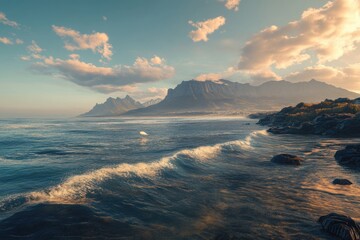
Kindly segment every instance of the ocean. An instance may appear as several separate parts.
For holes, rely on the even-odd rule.
[[[348,215],[360,221],[360,172],[339,166],[333,157],[335,152],[350,143],[360,143],[360,139],[338,139],[315,136],[275,135],[269,134],[264,127],[257,125],[255,120],[237,117],[195,118],[82,118],[58,119],[0,119],[0,239],[201,239],[333,239],[321,227],[317,221],[320,216],[333,212]],[[272,156],[281,153],[294,154],[305,158],[304,164],[298,167],[277,165],[270,162]],[[347,178],[355,184],[349,186],[332,185],[333,178]],[[140,136],[139,131],[145,131],[149,136]]]

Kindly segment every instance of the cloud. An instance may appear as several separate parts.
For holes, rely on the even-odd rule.
[[[19,24],[17,22],[9,20],[3,12],[0,12],[0,23],[13,27],[19,27]]]
[[[151,63],[159,65],[163,63],[164,59],[161,58],[155,55],[154,56],[154,57],[150,59]]]
[[[225,5],[226,8],[230,10],[238,11],[238,7],[240,3],[240,0],[226,0]]]
[[[286,80],[294,82],[305,81],[312,79],[314,79],[332,84],[336,86],[345,88],[350,89],[354,91],[360,92],[360,63],[356,63],[342,68],[338,68],[324,65],[319,65],[308,67],[301,71],[294,72],[285,77]]]
[[[33,39],[31,46],[30,44],[27,48],[30,53],[37,54],[39,54],[44,50],[40,47],[39,46]]]
[[[43,59],[47,58],[43,56],[40,54],[44,51],[33,39],[31,43],[31,44],[27,46],[27,48],[29,55],[27,56],[21,56],[20,59],[24,61],[28,61],[32,59]]]
[[[271,71],[272,66],[278,69],[284,69],[295,64],[301,63],[314,57],[319,64],[321,64],[338,59],[347,53],[355,49],[356,45],[360,42],[360,2],[357,0],[335,0],[329,2],[319,9],[311,8],[303,12],[300,20],[291,22],[282,27],[272,26],[263,30],[248,40],[242,50],[242,54],[238,66],[239,70],[260,71]]]
[[[4,37],[0,37],[0,42],[6,45],[11,45],[14,43],[8,38]]]
[[[196,77],[195,80],[201,81],[205,81],[222,82],[218,80],[225,79],[227,79],[232,77],[237,76],[242,80],[247,80],[255,84],[259,84],[264,82],[277,80],[281,80],[282,78],[276,74],[271,71],[251,71],[239,70],[234,67],[231,67],[226,70],[222,72],[216,73],[210,73],[202,74]]]
[[[24,41],[20,39],[16,39],[15,42],[15,43],[19,45],[24,43]]]
[[[107,21],[107,17],[106,16],[102,16],[102,19],[105,21]]]
[[[25,43],[20,39],[15,39],[15,41],[12,40],[12,39],[5,37],[0,37],[0,43],[2,43],[8,45],[13,45],[14,43],[18,45]]]
[[[209,19],[205,21],[201,22],[195,22],[189,21],[189,24],[198,29],[192,31],[189,33],[189,37],[195,42],[204,41],[208,41],[208,35],[213,33],[214,31],[218,29],[223,25],[224,25],[226,20],[224,17],[220,16],[213,19]]]
[[[24,61],[30,61],[31,59],[31,57],[29,56],[21,56],[20,59]]]
[[[64,48],[70,51],[80,50],[84,50],[89,49],[102,55],[102,57],[108,60],[111,60],[111,56],[113,55],[112,50],[112,45],[108,42],[110,37],[105,33],[101,33],[97,32],[90,34],[82,34],[75,30],[68,28],[53,25],[52,27],[54,32],[59,36],[63,38],[70,38],[72,42],[66,41]]]
[[[228,68],[227,70],[222,72],[216,73],[209,73],[201,74],[196,77],[195,76],[195,80],[200,81],[212,81],[217,82],[222,79],[228,79],[226,78],[233,76],[235,73],[236,75],[236,70],[233,68]]]
[[[88,87],[96,91],[103,92],[108,92],[123,91],[123,88],[130,85],[160,81],[173,77],[175,73],[175,69],[172,67],[165,64],[164,59],[160,62],[154,63],[153,58],[149,60],[145,58],[138,57],[132,66],[123,65],[119,65],[112,67],[99,67],[90,63],[82,62],[77,55],[71,54],[70,59],[64,60],[51,57],[45,58],[41,61],[33,64],[31,69],[36,72],[42,74],[46,74],[59,77],[68,80],[81,86]]]

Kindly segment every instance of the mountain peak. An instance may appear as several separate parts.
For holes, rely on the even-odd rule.
[[[169,89],[168,93],[164,100],[157,104],[141,109],[129,112],[128,115],[171,115],[208,112],[220,112],[222,113],[232,111],[252,112],[264,110],[268,111],[281,109],[281,108],[301,102],[318,102],[327,98],[336,99],[340,97],[357,98],[359,94],[324,83],[315,80],[293,83],[285,80],[279,81],[270,81],[257,86],[224,80],[219,84],[212,81],[202,81],[191,80],[187,81],[183,81],[173,89]]]
[[[82,115],[83,116],[89,117],[110,116],[117,116],[128,111],[144,107],[144,105],[143,105],[132,98],[128,95],[127,95],[123,98],[121,98],[117,97],[116,99],[112,97],[109,97],[105,102],[101,104],[97,104],[88,112]]]

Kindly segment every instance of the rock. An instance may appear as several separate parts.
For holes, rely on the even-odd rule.
[[[360,168],[360,144],[356,144],[358,145],[347,145],[345,149],[337,151],[335,155],[335,158],[340,165],[343,165],[351,167]]]
[[[274,156],[271,160],[271,162],[279,164],[288,165],[301,165],[301,164],[303,160],[304,159],[297,156],[288,154],[282,154]]]
[[[360,137],[360,104],[354,104],[355,100],[351,100],[347,98],[341,98],[334,101],[326,100],[320,103],[316,104],[299,103],[294,107],[287,107],[276,113],[273,113],[265,116],[258,121],[258,124],[271,127],[268,131],[275,134],[311,134],[338,137]]]
[[[349,185],[353,184],[352,182],[347,179],[334,179],[332,183],[336,185]]]
[[[328,214],[328,215],[320,217],[318,221],[322,226],[325,231],[344,240],[359,240],[360,238],[360,227],[354,220],[349,217],[342,215],[334,213],[333,213]]]

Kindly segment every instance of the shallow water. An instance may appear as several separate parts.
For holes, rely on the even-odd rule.
[[[220,236],[232,236],[241,239],[331,239],[316,221],[320,216],[333,212],[349,215],[360,221],[360,209],[359,172],[339,166],[333,158],[334,153],[348,143],[360,142],[360,139],[333,139],[310,136],[270,135],[253,120],[238,118],[162,118],[122,119],[118,118],[90,119],[2,119],[0,125],[0,239],[213,239]],[[281,153],[292,153],[307,159],[301,167],[294,167],[274,165],[269,161],[272,156]],[[336,186],[331,183],[334,178],[347,178],[355,184],[349,186]],[[150,135],[142,138],[138,131],[145,131]]]

